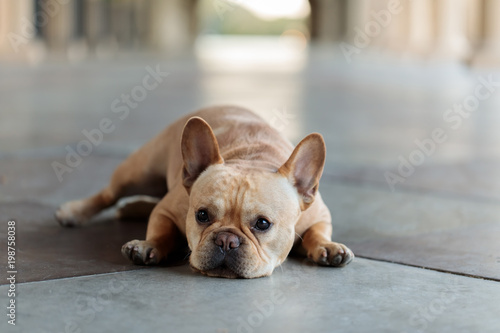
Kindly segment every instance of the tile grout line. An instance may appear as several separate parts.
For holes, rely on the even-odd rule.
[[[24,285],[43,282],[45,282],[67,280],[75,279],[85,277],[96,277],[109,275],[113,275],[123,273],[139,271],[147,269],[153,269],[156,267],[142,267],[140,268],[127,270],[114,272],[101,273],[91,274],[87,274],[75,276],[57,278],[53,278],[45,280],[30,281],[22,282],[16,282],[16,285]],[[4,286],[8,286],[8,284],[0,284],[0,287]]]
[[[474,275],[447,270],[443,269],[427,267],[423,266],[406,263],[384,259],[376,258],[360,255],[356,255],[355,254],[356,258],[361,258],[374,261],[390,263],[398,265],[416,268],[443,273],[465,277],[471,278],[479,280],[484,280],[496,282],[500,282],[500,279],[496,278],[484,277],[478,275]]]
[[[434,268],[427,267],[394,261],[355,254],[356,258],[359,258],[372,261],[388,263],[409,267],[432,271],[454,275],[459,276],[476,279],[477,280],[483,280],[496,282],[500,282],[500,279],[478,276],[480,275],[473,275]],[[162,265],[157,267],[143,267],[139,268],[115,272],[100,273],[94,274],[88,274],[76,276],[68,277],[56,278],[44,280],[32,281],[16,283],[16,285],[23,285],[44,282],[67,280],[89,277],[95,277],[120,274],[144,270],[149,269],[162,268]],[[8,286],[8,284],[0,284],[0,287],[4,286]]]

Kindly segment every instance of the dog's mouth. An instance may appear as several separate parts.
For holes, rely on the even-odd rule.
[[[219,277],[236,279],[237,278],[243,278],[243,277],[230,268],[226,263],[222,263],[222,264],[216,267],[208,269],[203,269],[203,270],[195,267],[191,265],[191,268],[196,271],[202,274],[213,277]]]
[[[194,270],[199,272],[205,275],[214,277],[235,278],[245,278],[241,273],[241,264],[242,266],[241,258],[238,253],[234,253],[228,254],[221,251],[214,251],[210,257],[200,263],[195,266],[191,264],[191,266]]]

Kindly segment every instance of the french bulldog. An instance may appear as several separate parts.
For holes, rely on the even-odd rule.
[[[56,217],[62,226],[79,226],[104,209],[114,205],[122,198],[134,195],[145,195],[161,198],[150,213],[145,240],[132,240],[122,246],[122,254],[133,263],[141,265],[156,265],[187,240],[190,251],[189,261],[192,268],[204,275],[231,278],[256,278],[270,275],[276,267],[283,263],[293,247],[319,265],[330,266],[345,266],[355,257],[345,245],[331,241],[332,231],[331,216],[318,191],[319,182],[324,168],[326,153],[325,143],[321,135],[316,133],[308,135],[295,147],[261,118],[247,109],[233,106],[221,106],[203,109],[180,119],[171,125],[120,164],[114,172],[109,183],[102,191],[86,199],[67,202],[57,210]]]

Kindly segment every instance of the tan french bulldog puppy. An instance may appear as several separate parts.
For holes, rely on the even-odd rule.
[[[122,254],[136,264],[156,265],[186,239],[191,250],[190,263],[195,270],[207,275],[234,278],[255,278],[269,275],[285,260],[293,246],[318,264],[329,266],[344,266],[355,257],[345,245],[331,241],[332,229],[330,214],[318,191],[319,181],[324,167],[326,151],[322,136],[316,133],[308,135],[295,148],[273,128],[252,112],[238,107],[224,106],[203,109],[174,123],[123,162],[115,171],[108,186],[90,198],[64,203],[55,214],[63,226],[80,225],[102,210],[115,204],[120,198],[141,194],[163,197],[150,214],[145,240],[132,240],[122,247]]]

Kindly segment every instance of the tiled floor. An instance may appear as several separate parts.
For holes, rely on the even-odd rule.
[[[210,332],[290,331],[397,332],[429,331],[436,332],[498,332],[500,328],[500,195],[500,92],[495,92],[454,130],[443,117],[447,110],[473,93],[479,76],[500,79],[500,73],[474,72],[461,67],[438,64],[400,67],[380,61],[374,66],[362,62],[348,66],[340,59],[314,51],[304,69],[277,72],[202,70],[194,60],[168,60],[144,57],[101,63],[90,62],[68,66],[53,63],[31,68],[0,64],[0,216],[2,223],[0,246],[5,249],[7,220],[17,221],[18,301],[18,325],[11,327],[4,318],[0,323],[1,332],[123,331],[128,330]],[[145,223],[117,221],[110,210],[83,229],[63,229],[56,224],[52,214],[59,203],[91,194],[104,186],[117,163],[180,115],[198,107],[220,103],[237,103],[255,110],[295,142],[312,131],[322,132],[328,145],[328,160],[320,190],[334,217],[334,238],[349,245],[359,257],[344,269],[319,268],[295,259],[289,260],[269,278],[247,281],[206,278],[192,273],[181,258],[170,266],[148,269],[130,265],[120,256],[119,247],[128,240],[144,236]],[[103,117],[110,118],[117,127],[70,173],[64,175],[61,183],[50,166],[53,161],[65,161],[67,144],[72,147],[85,138],[81,131],[96,128]],[[442,128],[449,137],[408,176],[392,190],[385,179],[385,172],[398,173],[399,156],[408,159],[418,147],[414,141],[428,139],[435,128]],[[142,83],[143,77],[158,65],[170,75],[122,120],[112,110],[113,101]],[[1,299],[7,296],[8,285],[0,286]],[[6,284],[6,270],[0,271],[1,284]],[[1,251],[0,260],[6,262],[6,251]]]

